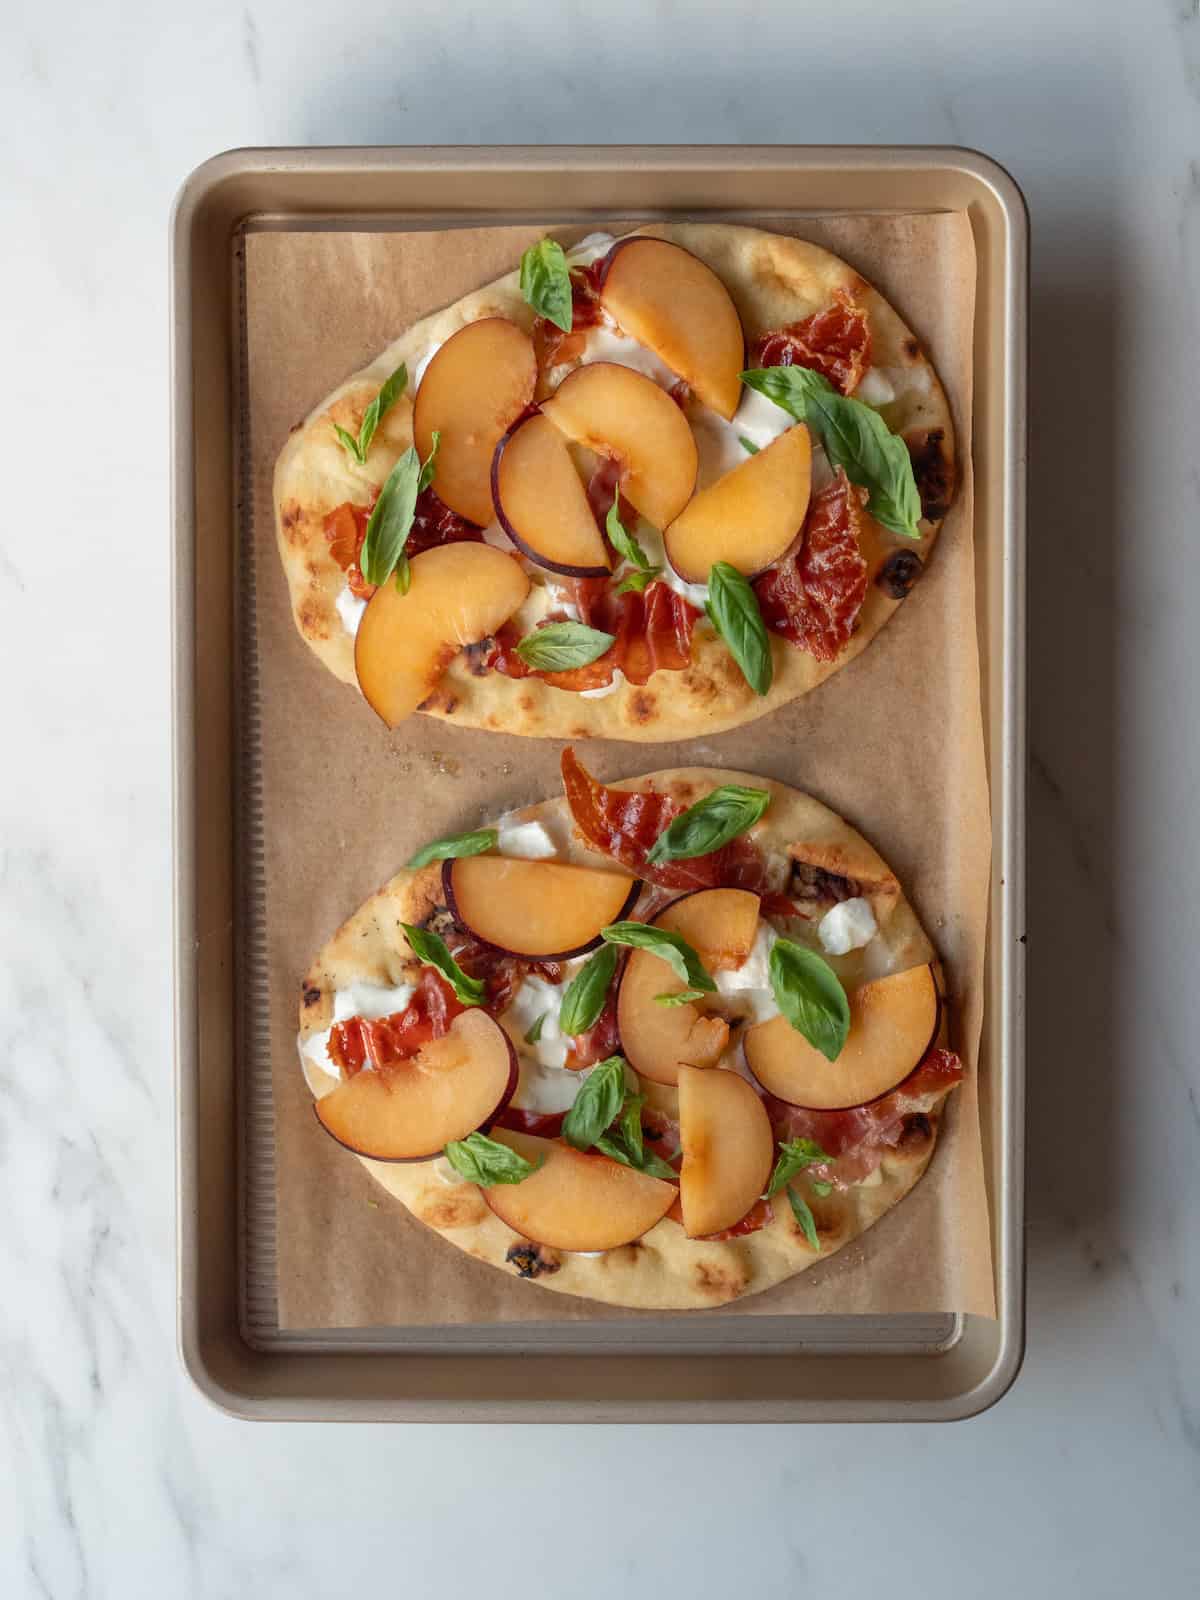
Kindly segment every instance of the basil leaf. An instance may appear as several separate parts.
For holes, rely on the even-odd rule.
[[[759,451],[761,447],[757,445],[745,436],[739,434],[739,441],[747,452],[752,455],[756,455]]]
[[[716,984],[704,967],[697,952],[677,933],[636,921],[623,921],[602,929],[601,936],[607,943],[625,945],[648,950],[668,963],[677,976],[691,989],[706,993],[716,992]]]
[[[411,950],[423,964],[432,966],[446,978],[460,1002],[468,1007],[484,1004],[486,990],[484,982],[469,976],[460,968],[441,937],[429,930],[400,923]]]
[[[559,1026],[562,1033],[573,1036],[583,1033],[595,1023],[603,1010],[608,990],[617,967],[618,953],[613,946],[604,946],[593,954],[570,982],[565,990],[559,1013]]]
[[[532,1045],[537,1043],[540,1039],[548,1012],[544,1012],[538,1016],[524,1035],[525,1042]]]
[[[407,864],[410,869],[420,868],[432,862],[474,856],[495,848],[498,842],[498,831],[492,827],[444,837],[425,846],[416,853]]]
[[[787,1193],[793,1214],[811,1248],[816,1252],[820,1251],[820,1244],[813,1215],[807,1203],[793,1188],[789,1186]]]
[[[360,556],[360,568],[367,582],[380,585],[386,582],[401,561],[412,524],[417,499],[437,453],[438,441],[436,437],[428,461],[422,467],[415,448],[410,446],[399,458],[385,482],[370,516]],[[407,582],[401,581],[401,592],[407,592]]]
[[[562,671],[592,663],[605,654],[615,641],[615,636],[579,622],[549,623],[521,639],[516,646],[516,651],[526,665],[538,670]]]
[[[407,595],[411,586],[411,566],[406,553],[402,551],[399,557],[394,574],[397,591],[402,595]]]
[[[798,1138],[780,1146],[780,1152],[766,1191],[766,1198],[770,1198],[800,1171],[809,1166],[826,1162],[832,1159],[812,1139]]]
[[[663,1006],[672,1007],[690,1003],[703,996],[704,991],[689,988],[679,992],[658,994],[654,997],[655,1003]]]
[[[365,457],[360,449],[358,439],[338,424],[334,423],[334,431],[339,441],[350,456],[360,465],[365,465]]]
[[[760,696],[767,694],[773,679],[773,663],[770,642],[753,589],[746,578],[730,563],[718,562],[711,567],[709,578],[709,597],[706,610],[715,627],[727,645],[750,687]]]
[[[705,856],[719,849],[735,837],[745,832],[760,820],[770,804],[769,791],[736,785],[722,785],[673,820],[655,841],[646,858],[652,864]]]
[[[834,1185],[830,1182],[814,1179],[810,1182],[814,1193],[821,1197],[826,1197],[832,1192]]]
[[[619,513],[619,486],[614,491],[613,503],[606,516],[606,534],[618,554],[638,568],[645,572],[653,571],[652,564],[638,543],[622,524]]]
[[[375,433],[382,418],[407,387],[408,377],[406,365],[402,364],[384,383],[376,396],[367,407],[363,417],[357,439],[335,423],[335,431],[342,445],[360,465],[364,465]]]
[[[622,1056],[616,1054],[597,1065],[584,1081],[574,1103],[563,1119],[562,1134],[568,1143],[580,1150],[590,1149],[620,1113],[625,1093],[625,1063]]]
[[[819,434],[832,464],[842,467],[850,481],[869,490],[868,511],[876,520],[898,534],[920,540],[919,523],[922,511],[911,458],[903,439],[891,432],[878,412],[862,402],[838,393],[823,375],[802,367],[782,367],[743,372],[741,380],[779,405]]]
[[[461,1177],[482,1187],[520,1183],[533,1174],[542,1163],[531,1163],[510,1147],[475,1131],[464,1140],[447,1142],[444,1153],[450,1164]]]
[[[845,990],[831,967],[819,954],[781,937],[772,947],[769,959],[769,975],[775,1000],[788,1022],[831,1062],[836,1060],[846,1041],[850,1024],[850,1008]]]
[[[614,593],[618,595],[628,592],[642,592],[660,575],[662,568],[658,566],[652,566],[645,570],[634,570],[628,573],[615,588]]]
[[[679,1174],[653,1151],[643,1150],[640,1158],[635,1160],[623,1142],[609,1135],[600,1135],[595,1144],[595,1148],[612,1159],[650,1176],[678,1184]]]
[[[419,495],[433,483],[436,470],[436,462],[440,447],[441,434],[439,430],[432,430],[430,453],[421,469],[418,481],[417,491]]]
[[[572,332],[573,306],[570,276],[562,246],[552,239],[545,238],[524,252],[520,266],[520,290],[523,297],[534,310],[565,332]]]
[[[644,1158],[644,1144],[641,1113],[645,1100],[645,1095],[627,1095],[617,1130],[621,1144],[632,1156],[639,1164]]]

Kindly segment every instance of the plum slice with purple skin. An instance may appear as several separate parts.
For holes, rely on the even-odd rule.
[[[497,517],[506,533],[532,562],[552,572],[575,577],[606,577],[611,569],[607,549],[588,500],[587,493],[562,432],[539,412],[532,412],[519,420],[497,445],[492,468],[492,496]]]
[[[636,900],[641,883],[624,872],[589,868],[561,862],[486,855],[449,860],[442,865],[445,900],[458,922],[489,947],[528,960],[565,960],[586,953],[600,944],[601,929],[624,918]]]

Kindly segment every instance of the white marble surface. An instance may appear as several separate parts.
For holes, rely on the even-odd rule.
[[[411,1595],[675,1593],[970,1595],[1185,1595],[1200,1587],[1200,1089],[1197,949],[1200,638],[1198,400],[1200,353],[1200,23],[1194,0],[935,0],[696,4],[398,4],[304,7],[281,0],[23,5],[0,4],[0,188],[8,221],[0,265],[5,514],[0,524],[5,772],[0,787],[0,1594],[22,1596],[318,1596],[399,1590]],[[268,143],[636,141],[905,141],[978,145],[1009,165],[1030,196],[1034,226],[1033,354],[1030,1341],[1024,1376],[996,1411],[955,1428],[614,1430],[271,1428],[230,1422],[194,1395],[175,1363],[169,1007],[166,219],[183,174],[218,148]]]

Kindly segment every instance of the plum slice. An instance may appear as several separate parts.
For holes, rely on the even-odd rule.
[[[624,872],[593,869],[566,863],[480,854],[443,862],[443,883],[447,904],[459,922],[485,944],[509,954],[533,960],[562,960],[586,953],[600,943],[601,930],[624,917],[634,904],[641,885]]]
[[[720,1069],[709,1071],[683,1065],[679,1071],[679,1112],[682,1153],[680,1195],[684,1228],[690,1238],[704,1237],[737,1225],[766,1190],[774,1158],[774,1138],[768,1114],[755,1089],[736,1072]]]
[[[705,404],[730,421],[741,399],[740,372],[744,364],[744,334],[735,304],[722,281],[704,262],[678,245],[654,238],[636,237],[619,242],[606,258],[601,283],[601,301],[625,333],[649,347],[686,382]]]
[[[564,1143],[499,1129],[492,1135],[533,1163],[542,1162],[537,1171],[517,1185],[496,1185],[481,1192],[490,1209],[503,1221],[528,1240],[565,1251],[604,1251],[637,1240],[665,1216],[678,1195],[674,1184],[642,1174],[597,1152],[583,1153]]]
[[[922,1059],[935,1035],[939,1016],[938,992],[932,967],[924,965],[866,983],[848,994],[851,1017],[849,1035],[836,1060],[831,1062],[781,1015],[748,1030],[744,1039],[745,1060],[752,1074],[767,1092],[786,1103],[816,1110],[843,1109],[873,1101],[897,1086]]]
[[[553,572],[576,577],[606,577],[611,570],[607,550],[591,508],[586,491],[563,434],[539,412],[523,417],[497,444],[492,471],[492,494],[497,516],[505,531],[532,562]]]
[[[620,489],[638,512],[657,528],[665,528],[679,515],[694,491],[698,464],[697,445],[682,410],[663,389],[641,373],[616,363],[598,362],[581,366],[567,376],[551,398],[543,403],[542,411],[567,437],[603,456],[616,459],[621,465]]]
[[[413,425],[415,445],[423,460],[430,456],[435,431],[440,437],[436,469],[436,492],[442,501],[461,516],[483,527],[492,521],[491,466],[497,442],[533,399],[538,367],[531,339],[516,324],[498,316],[470,323],[449,338],[436,352],[423,375],[414,400]]]
[[[514,613],[529,592],[529,578],[513,556],[484,543],[460,542],[434,547],[411,558],[409,592],[401,594],[392,580],[380,586],[367,604],[355,638],[355,665],[358,683],[367,701],[391,728],[411,714],[432,691],[459,648],[492,635]]]
[[[796,425],[697,494],[664,533],[665,548],[673,569],[688,582],[706,582],[714,562],[725,561],[751,577],[782,556],[800,533],[808,506],[811,482],[811,441],[806,426]]]
[[[362,1070],[315,1103],[318,1120],[337,1142],[360,1155],[380,1161],[429,1160],[438,1154],[449,1141],[462,1139],[487,1124],[507,1103],[518,1085],[517,1057],[507,1034],[489,1015],[475,1008],[457,1015],[446,1034],[425,1044],[414,1056],[376,1070]]]

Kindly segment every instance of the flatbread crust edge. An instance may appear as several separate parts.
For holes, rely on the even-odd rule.
[[[905,1197],[926,1170],[938,1139],[941,1102],[883,1160],[878,1184],[810,1199],[821,1249],[812,1251],[782,1194],[774,1201],[774,1220],[758,1232],[729,1241],[690,1241],[677,1223],[666,1219],[635,1243],[592,1257],[531,1246],[490,1211],[475,1185],[444,1181],[441,1161],[393,1164],[357,1157],[375,1179],[425,1225],[474,1258],[558,1292],[641,1310],[709,1309],[778,1285],[850,1244]],[[886,863],[861,835],[822,803],[783,784],[755,775],[707,767],[666,770],[619,783],[616,788],[663,791],[690,805],[723,782],[768,788],[773,802],[751,836],[766,850],[785,851],[792,842],[825,847],[831,867],[868,885],[894,970],[937,960],[934,950]],[[301,1039],[330,1026],[334,991],[353,979],[393,985],[414,977],[418,969],[398,924],[418,924],[443,905],[439,864],[414,871],[401,871],[362,905],[327,943],[303,981],[300,1008]],[[570,827],[566,801],[560,798],[531,805],[516,814],[523,820],[542,820],[555,831]],[[566,857],[587,866],[606,863],[571,831]],[[308,1069],[309,1086],[317,1096],[336,1087],[332,1077]],[[644,1084],[652,1104],[657,1086]]]
[[[698,624],[691,665],[680,672],[657,671],[643,688],[626,682],[603,699],[586,699],[533,678],[514,680],[495,672],[473,674],[466,655],[458,655],[421,710],[460,725],[539,737],[674,740],[738,727],[807,692],[862,652],[900,604],[871,581],[854,635],[835,661],[825,664],[773,634],[774,682],[767,696],[754,696],[725,646],[705,623]],[[326,397],[291,435],[278,459],[274,483],[276,533],[297,629],[326,666],[340,679],[356,686],[353,638],[344,628],[335,604],[345,577],[330,554],[322,526],[327,512],[348,499],[364,504],[412,439],[411,391],[394,404],[376,435],[388,448],[373,450],[365,468],[353,463],[335,438],[333,421],[356,433],[364,408],[402,360],[411,365],[424,349],[483,316],[504,315],[528,330],[533,320],[514,271],[411,327],[373,362]],[[846,288],[867,311],[876,365],[912,371],[916,378],[883,410],[890,427],[910,439],[943,489],[936,515],[922,522],[920,543],[895,535],[864,515],[864,546],[872,578],[887,551],[906,547],[928,561],[957,478],[954,426],[947,396],[919,342],[886,300],[845,261],[816,245],[789,236],[728,224],[670,224],[635,230],[678,243],[708,263],[729,288],[749,340],[829,305],[837,288]]]

